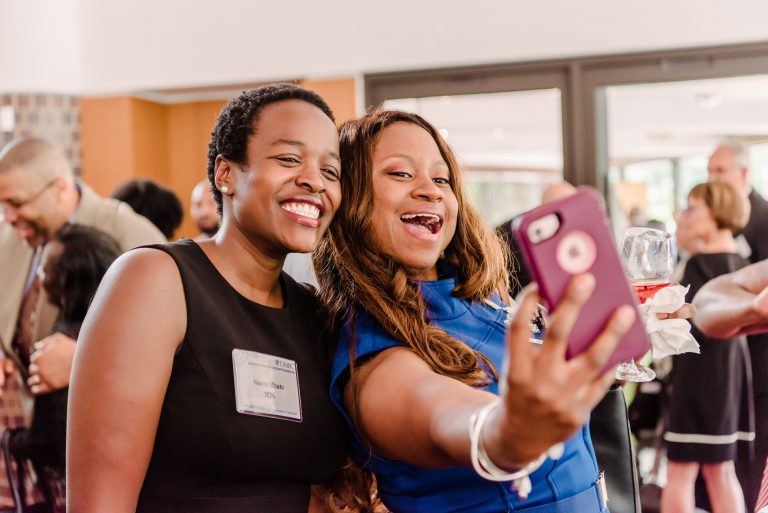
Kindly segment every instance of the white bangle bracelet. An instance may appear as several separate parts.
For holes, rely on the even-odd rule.
[[[542,454],[534,461],[513,472],[509,472],[501,469],[492,462],[481,442],[482,429],[490,412],[500,404],[501,399],[497,398],[473,414],[470,419],[469,430],[471,449],[471,459],[474,470],[481,477],[487,480],[497,482],[512,482],[521,499],[526,499],[532,488],[531,482],[528,476],[540,467],[550,454],[559,457],[562,453],[562,444],[558,444],[549,451]]]

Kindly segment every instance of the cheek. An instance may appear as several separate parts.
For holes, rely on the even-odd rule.
[[[446,211],[447,215],[446,222],[446,234],[452,238],[455,233],[458,220],[458,201],[454,195],[447,198],[446,205]]]
[[[328,198],[329,202],[330,214],[333,215],[335,214],[341,204],[342,200],[341,187],[339,182],[333,182],[326,186],[326,194]]]

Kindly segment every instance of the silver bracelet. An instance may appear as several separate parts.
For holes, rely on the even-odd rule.
[[[481,477],[487,480],[497,482],[512,482],[521,500],[526,499],[533,487],[528,476],[540,467],[548,457],[559,458],[564,450],[562,444],[557,444],[530,463],[513,472],[509,472],[501,469],[492,462],[481,442],[482,429],[490,412],[500,404],[501,399],[497,398],[476,412],[470,417],[469,430],[471,449],[471,459],[474,470]]]

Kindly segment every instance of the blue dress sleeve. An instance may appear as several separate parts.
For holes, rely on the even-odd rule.
[[[346,323],[339,336],[339,343],[335,352],[331,372],[330,395],[332,401],[337,408],[344,416],[351,430],[354,426],[345,407],[343,398],[344,388],[349,378],[349,372],[352,355],[350,354],[353,332],[351,323]],[[354,330],[355,344],[354,360],[358,361],[369,358],[382,351],[402,344],[393,338],[368,314],[364,312],[358,312]]]

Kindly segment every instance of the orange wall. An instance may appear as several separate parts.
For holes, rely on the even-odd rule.
[[[121,183],[135,178],[149,178],[172,189],[179,197],[184,207],[185,217],[176,236],[195,237],[197,233],[188,215],[190,194],[195,184],[206,177],[207,147],[215,119],[227,100],[204,101],[176,104],[162,104],[125,96],[105,98],[82,98],[81,103],[82,175],[85,182],[106,197]],[[337,123],[356,117],[356,91],[354,78],[327,80],[306,80],[299,83],[324,97],[335,114]]]
[[[83,99],[80,103],[82,163],[82,178],[99,193],[108,195],[116,185],[134,177],[133,116],[133,99],[128,97]]]
[[[226,102],[225,100],[199,102],[168,105],[167,115],[168,145],[167,150],[168,160],[169,184],[180,198],[184,207],[185,216],[178,235],[195,238],[198,234],[188,214],[190,205],[189,201],[192,190],[199,181],[207,177],[207,153],[210,134],[218,114]]]
[[[160,182],[167,182],[167,161],[166,106],[129,97],[117,97],[113,98],[81,99],[82,178],[101,195],[110,195],[116,186],[128,180],[144,176],[151,177]]]
[[[301,86],[314,91],[323,97],[329,105],[334,113],[337,124],[358,117],[356,110],[356,84],[354,78],[340,78],[342,79],[322,80],[304,80],[300,81]]]
[[[150,177],[163,185],[170,186],[168,170],[168,163],[167,106],[153,102],[143,100],[133,99],[133,112],[132,139],[134,146],[134,159],[133,166],[137,176]]]

